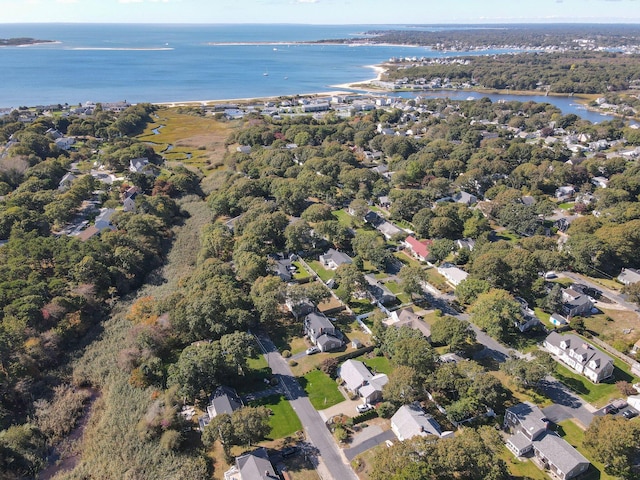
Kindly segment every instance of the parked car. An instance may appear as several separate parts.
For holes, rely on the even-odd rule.
[[[622,412],[622,416],[628,419],[630,419],[635,417],[639,414],[638,413],[632,410],[626,410]]]
[[[608,406],[604,407],[604,413],[607,414],[613,414],[611,415],[618,413],[619,409],[612,405],[606,405]]]
[[[309,348],[305,351],[306,355],[311,355],[320,352],[320,350],[317,346],[313,346]]]
[[[368,411],[373,409],[373,406],[367,403],[363,404],[360,404],[356,406],[356,409],[358,413],[364,413]]]

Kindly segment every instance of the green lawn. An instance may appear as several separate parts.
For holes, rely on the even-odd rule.
[[[337,382],[321,371],[316,369],[309,372],[299,379],[314,408],[321,410],[332,406],[344,401],[344,398],[338,389]]]
[[[270,377],[271,371],[267,364],[266,360],[263,355],[258,353],[255,356],[248,359],[248,367],[243,377],[239,378],[237,391],[241,393],[241,394],[263,389],[264,387],[264,379]]]
[[[565,202],[558,204],[558,207],[561,209],[566,210],[570,210],[575,207],[575,202]]]
[[[353,222],[354,218],[350,215],[343,209],[339,210],[336,210],[330,213],[338,220],[341,225],[350,228],[353,226]]]
[[[370,300],[366,299],[359,300],[351,299],[348,303],[349,307],[351,308],[355,315],[359,315],[373,311],[375,307]]]
[[[384,373],[389,375],[393,369],[388,358],[382,356],[370,358],[366,356],[360,356],[355,359],[363,362],[370,370],[374,370],[378,373]]]
[[[291,263],[297,268],[295,275],[294,273],[294,279],[298,280],[298,281],[306,279],[312,277],[309,273],[304,267],[301,262],[297,261]]]
[[[335,276],[335,272],[331,270],[326,270],[319,261],[312,260],[307,262],[308,264],[325,283],[329,280]]]
[[[399,259],[401,263],[422,268],[424,265],[420,262],[412,258],[403,252],[396,252],[395,251],[394,256]]]
[[[615,384],[609,383],[594,384],[585,377],[570,370],[562,364],[558,363],[556,373],[553,375],[560,381],[588,402],[598,406],[602,406],[606,404],[609,399],[619,394],[619,390],[616,388]],[[614,374],[617,378],[619,373],[617,368],[614,368]]]
[[[521,461],[514,456],[505,446],[500,455],[507,465],[509,472],[514,480],[528,479],[535,480],[550,480],[532,461],[528,460]]]
[[[427,278],[427,282],[429,283],[438,289],[446,293],[453,291],[452,287],[448,284],[444,276],[443,276],[434,268],[429,268],[425,270]]]
[[[275,395],[252,401],[250,406],[264,406],[270,409],[273,413],[268,420],[271,427],[269,438],[274,439],[282,438],[290,435],[303,428],[297,415],[285,397],[281,395]]]
[[[583,447],[584,431],[571,420],[566,420],[559,423],[559,427],[557,433],[573,446],[592,463],[585,476],[585,480],[615,480],[616,477],[612,477],[604,472],[604,465],[593,460],[589,453]]]
[[[542,322],[546,327],[551,328],[555,328],[556,326],[551,323],[549,319],[551,315],[545,312],[540,308],[535,306],[534,310],[535,314]]]

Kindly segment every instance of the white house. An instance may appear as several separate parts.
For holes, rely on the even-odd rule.
[[[345,264],[352,264],[352,259],[348,255],[342,252],[336,250],[331,247],[324,255],[320,255],[319,259],[323,266],[332,270],[337,269],[340,265]]]
[[[351,359],[344,362],[338,369],[338,377],[344,381],[345,386],[348,390],[361,397],[367,403],[373,403],[381,399],[383,387],[388,383],[388,378],[386,374],[380,374],[374,375],[362,362]]]
[[[569,334],[560,335],[556,332],[551,332],[544,341],[543,346],[560,360],[569,366],[575,371],[589,378],[592,382],[597,383],[612,376],[614,368],[613,359],[593,346],[577,335]]]
[[[468,273],[454,265],[450,263],[445,263],[437,268],[438,273],[444,276],[447,281],[455,287],[457,286],[468,277]]]
[[[414,404],[404,405],[391,417],[391,429],[398,439],[402,441],[418,436],[427,436],[431,435],[443,438],[453,437],[454,433],[450,431],[442,432],[441,427],[433,417],[422,410],[419,404],[413,403]]]
[[[631,268],[623,268],[620,274],[616,279],[625,285],[635,284],[634,283],[640,282],[640,270],[635,269]]]

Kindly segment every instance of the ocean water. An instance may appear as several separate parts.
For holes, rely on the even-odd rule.
[[[375,76],[373,70],[367,66],[382,62],[393,56],[444,56],[425,48],[370,46],[353,47],[337,45],[299,45],[294,42],[333,38],[346,38],[373,28],[400,28],[396,26],[227,25],[130,25],[42,24],[8,25],[0,25],[0,38],[27,37],[59,41],[55,44],[0,48],[0,107],[93,101],[163,102],[238,98],[319,92],[331,89],[331,85],[369,79]],[[279,45],[245,44],[250,42],[284,42]]]
[[[371,29],[402,29],[403,25],[349,25],[329,26],[307,25],[183,25],[119,24],[0,24],[0,38],[27,37],[54,41],[58,43],[16,47],[0,47],[0,107],[30,106],[63,103],[75,104],[91,101],[168,102],[229,99],[313,93],[334,90],[334,85],[372,79],[375,75],[371,66],[395,57],[437,57],[458,56],[463,52],[443,53],[420,47],[384,46],[312,45],[295,43],[323,39],[348,38]],[[542,97],[542,101],[557,104],[564,113],[575,113],[592,121],[601,121],[611,118],[590,113],[578,107],[571,98]],[[466,99],[471,93],[444,92],[443,95]],[[473,55],[492,54],[501,51],[469,52]],[[444,29],[448,27],[435,27],[431,30]]]

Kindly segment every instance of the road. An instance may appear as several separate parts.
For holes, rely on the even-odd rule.
[[[582,284],[599,291],[601,291],[609,298],[630,311],[638,311],[638,306],[625,300],[621,295],[612,290],[595,283],[578,274],[571,272],[565,272],[560,272],[559,276],[568,278],[572,280],[576,283]]]
[[[593,419],[593,407],[572,392],[564,385],[553,377],[549,376],[539,385],[542,392],[557,405],[548,408],[550,420],[555,421],[561,421],[568,418],[575,418],[587,428]],[[459,313],[452,308],[449,303],[454,297],[441,293],[433,287],[428,286],[426,295],[429,302],[444,313],[469,322],[476,334],[476,341],[485,347],[473,357],[477,359],[489,355],[499,362],[503,362],[512,356],[523,358],[530,358],[516,350],[508,348],[483,332],[470,321],[469,315]],[[585,283],[581,277],[578,281]]]
[[[346,462],[320,415],[312,405],[307,396],[295,377],[286,361],[279,353],[270,338],[265,333],[258,333],[257,337],[267,362],[273,373],[279,381],[292,407],[298,416],[307,435],[307,439],[318,451],[318,461],[317,470],[323,480],[357,480],[355,473]]]

